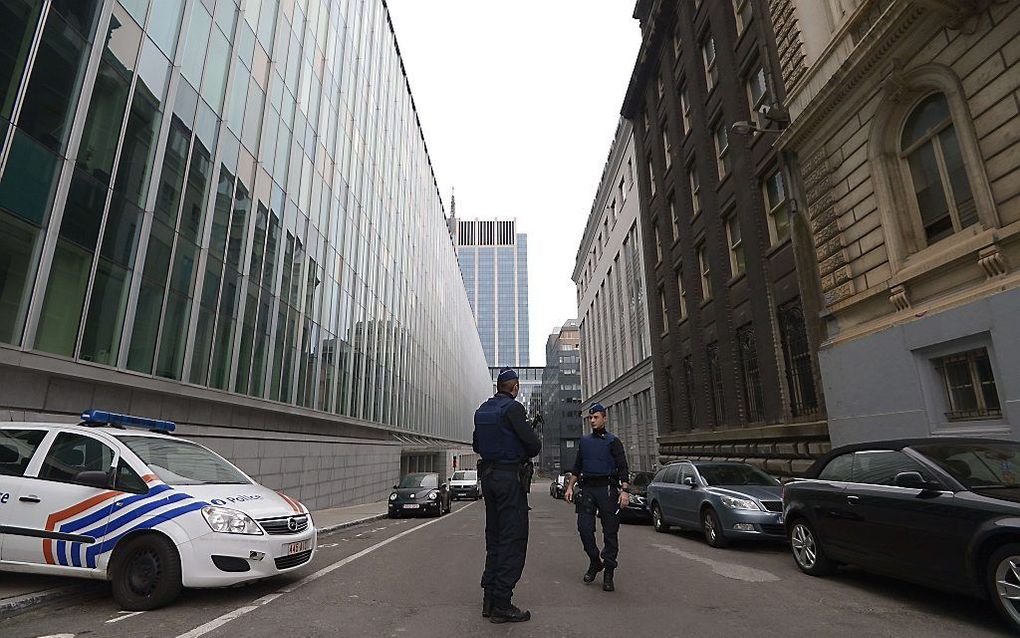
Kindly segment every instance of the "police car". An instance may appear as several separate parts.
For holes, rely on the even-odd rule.
[[[311,561],[316,547],[316,532],[309,511],[297,501],[260,485],[227,461],[206,447],[171,436],[174,423],[91,410],[82,414],[82,424],[0,423],[0,571],[61,575],[111,580],[115,601],[126,610],[149,610],[171,603],[185,587],[223,587],[289,572]]]

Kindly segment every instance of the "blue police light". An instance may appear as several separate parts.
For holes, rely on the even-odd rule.
[[[92,425],[108,425],[123,428],[128,427],[144,429],[156,432],[171,433],[177,428],[174,422],[120,414],[97,410],[88,410],[81,413],[81,418],[84,423]]]

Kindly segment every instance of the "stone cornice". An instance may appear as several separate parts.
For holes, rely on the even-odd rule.
[[[668,5],[675,8],[677,0],[654,0],[648,12],[646,21],[642,25],[642,42],[625,96],[621,110],[621,115],[628,119],[634,119],[640,100],[641,94],[649,69],[649,61],[653,53],[657,51],[660,43],[662,28],[663,6]]]
[[[850,56],[825,84],[823,88],[804,111],[777,140],[777,146],[782,149],[800,146],[806,139],[814,139],[823,127],[834,124],[831,115],[839,109],[847,106],[849,97],[865,82],[873,78],[888,60],[890,53],[928,13],[927,8],[903,0],[890,8],[881,22],[869,31]]]

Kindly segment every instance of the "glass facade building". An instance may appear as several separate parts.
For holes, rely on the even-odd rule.
[[[186,388],[211,388],[262,402],[297,406],[343,420],[455,441],[470,441],[472,411],[489,393],[489,376],[445,222],[444,211],[385,3],[377,0],[3,0],[0,7],[0,339],[5,348],[73,362],[76,374],[89,379],[98,367],[124,376],[162,378]],[[448,391],[433,392],[435,378],[448,379]]]
[[[456,242],[458,259],[486,359],[490,367],[530,366],[529,341],[527,235],[516,231],[516,220],[463,220],[452,218],[451,229]]]

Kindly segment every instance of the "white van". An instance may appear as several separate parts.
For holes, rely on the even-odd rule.
[[[258,484],[215,452],[195,443],[169,435],[175,428],[173,423],[92,410],[83,414],[81,425],[12,422],[0,424],[0,571],[61,575],[111,580],[115,601],[126,610],[148,610],[171,603],[184,587],[223,587],[286,573],[312,561],[316,546],[316,532],[309,511],[297,501]]]
[[[477,501],[482,495],[481,488],[477,470],[455,470],[450,481],[451,498],[458,500],[462,498],[470,498]]]

